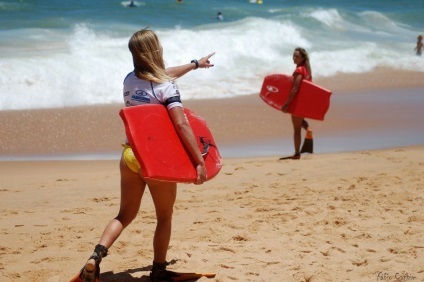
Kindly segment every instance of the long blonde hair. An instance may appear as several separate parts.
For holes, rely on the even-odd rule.
[[[157,36],[153,31],[146,28],[138,31],[133,34],[129,41],[128,46],[133,58],[134,71],[136,76],[141,79],[158,83],[162,83],[171,79],[171,78],[166,72],[163,57],[162,47]]]
[[[304,59],[304,64],[306,68],[307,69],[311,80],[312,80],[312,72],[309,59],[309,56],[305,49],[300,47],[298,47],[294,50],[297,51],[301,54]]]

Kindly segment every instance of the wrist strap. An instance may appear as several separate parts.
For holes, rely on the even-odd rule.
[[[198,69],[199,65],[198,61],[195,59],[194,59],[190,62],[195,64],[195,69]]]

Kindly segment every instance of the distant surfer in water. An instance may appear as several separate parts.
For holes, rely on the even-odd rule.
[[[217,20],[222,21],[224,20],[223,14],[220,12],[218,12],[217,15]]]
[[[423,36],[421,35],[420,34],[417,38],[417,43],[415,48],[414,51],[416,51],[416,55],[420,56],[422,55],[422,51],[424,48],[423,41],[422,43]]]
[[[127,6],[130,7],[136,7],[136,6],[133,0],[129,2],[131,3]]]
[[[189,152],[197,173],[197,179],[195,184],[202,184],[206,179],[206,169],[204,160],[199,149],[192,130],[184,114],[179,90],[174,80],[195,69],[213,67],[209,60],[214,54],[214,52],[198,60],[193,60],[187,64],[165,69],[162,47],[156,34],[152,30],[144,29],[133,34],[129,41],[128,46],[133,58],[134,70],[128,74],[124,80],[123,96],[126,107],[150,104],[162,104],[167,110],[178,135]],[[150,273],[150,281],[171,281],[172,272],[166,270],[167,263],[166,257],[171,235],[172,215],[177,192],[177,184],[172,182],[159,181],[143,178],[138,161],[135,157],[130,146],[126,140],[120,162],[121,186],[121,201],[118,215],[108,223],[94,251],[78,275],[82,281],[98,281],[100,273],[100,262],[108,255],[108,250],[126,227],[134,220],[137,215],[146,186],[148,186],[155,207],[157,222],[153,240],[153,266]]]
[[[293,74],[293,84],[288,98],[281,110],[286,113],[288,112],[288,107],[299,91],[299,87],[303,79],[307,80],[312,81],[312,73],[308,54],[305,49],[299,47],[294,50],[293,57],[293,61],[295,65],[296,63],[296,68]],[[312,146],[312,131],[304,117],[292,115],[291,116],[294,132],[294,143],[295,153],[290,159],[300,159],[300,156],[303,151],[309,151],[311,154],[312,152],[311,148],[305,148],[308,146]],[[301,141],[301,132],[302,128],[306,130],[306,135],[309,141],[305,141],[304,148],[300,149]]]

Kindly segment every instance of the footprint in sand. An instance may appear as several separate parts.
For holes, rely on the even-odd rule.
[[[223,264],[221,264],[220,267],[228,269],[234,269],[234,267],[225,265]]]
[[[221,251],[225,251],[233,253],[236,253],[233,249],[225,247],[220,247],[219,250]]]
[[[247,170],[243,167],[236,167],[235,169],[236,171],[239,170]]]
[[[236,235],[238,236],[234,236],[232,239],[236,241],[250,241],[248,239],[240,235]]]
[[[11,253],[11,249],[7,247],[0,247],[0,255],[10,254]]]
[[[281,187],[280,183],[272,183],[267,187],[272,188],[277,188]]]
[[[101,202],[110,201],[111,199],[107,197],[103,197],[99,198],[93,198],[92,201],[95,202]]]
[[[367,261],[368,260],[365,260],[361,261],[352,261],[352,264],[356,266],[364,266],[368,264]]]

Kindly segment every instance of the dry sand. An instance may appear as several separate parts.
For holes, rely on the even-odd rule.
[[[172,270],[195,272],[215,272],[217,277],[211,279],[201,278],[200,281],[424,281],[424,143],[417,146],[379,150],[310,155],[298,160],[276,161],[277,157],[225,159],[223,168],[217,177],[201,186],[180,184],[175,208],[173,232],[168,257]],[[117,160],[98,161],[18,161],[0,162],[0,281],[66,281],[80,269],[90,254],[107,222],[116,215],[119,207],[119,173]],[[0,155],[105,152],[116,150],[122,141],[123,129],[117,113],[120,105],[56,110],[0,112],[1,124]],[[186,102],[205,117],[222,145],[243,140],[261,140],[285,133],[285,119],[256,100],[256,94],[246,99]],[[155,215],[150,195],[146,192],[138,218],[126,229],[102,263],[101,281],[147,281],[152,259],[152,238],[155,225]],[[376,89],[399,88],[424,86],[423,73],[407,72],[394,73],[387,70],[380,70],[369,76],[340,76],[318,82],[340,95],[349,95],[349,91]],[[319,126],[322,131],[350,130],[361,126],[377,127],[385,122],[360,123],[350,122],[342,124],[336,119],[339,108],[332,108],[330,114],[334,116]],[[260,120],[252,119],[252,111],[261,116]],[[230,112],[233,122],[228,123]]]
[[[424,281],[424,272],[424,146],[377,151],[316,155],[312,155],[299,161],[277,161],[273,158],[227,159],[221,173],[214,179],[201,186],[180,185],[175,211],[173,234],[167,260],[175,263],[169,268],[180,271],[213,272],[217,274],[213,279],[202,278],[198,281],[378,281],[378,272],[394,277],[397,273],[416,279],[399,281]],[[0,220],[0,281],[65,281],[77,272],[90,254],[106,223],[115,216],[119,206],[119,175],[116,161],[74,161],[60,162],[42,162],[0,163],[2,178]],[[149,281],[147,277],[152,258],[152,238],[156,219],[150,196],[146,193],[138,218],[124,232],[102,263],[101,281]]]

